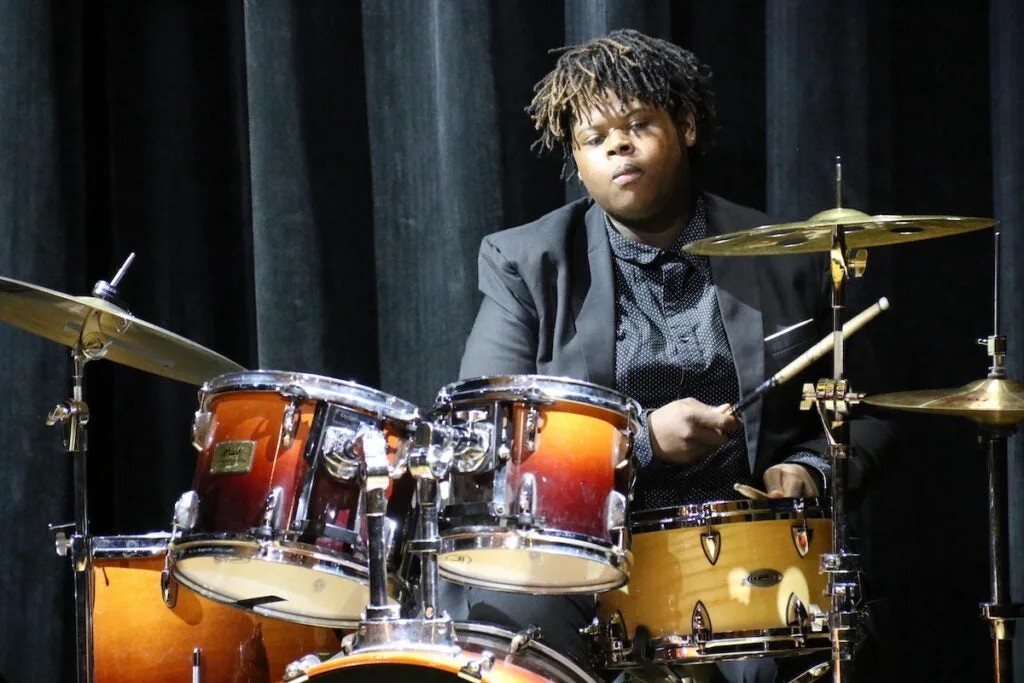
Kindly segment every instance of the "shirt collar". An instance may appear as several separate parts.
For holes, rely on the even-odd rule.
[[[668,248],[664,249],[632,240],[619,233],[612,224],[610,219],[605,213],[605,224],[612,252],[616,258],[642,265],[650,264],[663,253],[681,257],[689,256],[683,249],[685,245],[705,237],[707,232],[704,200],[702,196],[697,199],[693,213],[687,225],[677,238]]]

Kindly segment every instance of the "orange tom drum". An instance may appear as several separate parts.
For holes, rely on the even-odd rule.
[[[491,450],[478,463],[457,463],[450,476],[450,492],[440,512],[441,549],[438,558],[440,576],[455,582],[504,591],[547,594],[590,593],[616,588],[627,582],[631,565],[627,515],[633,477],[631,445],[638,426],[639,404],[621,394],[587,382],[555,377],[524,375],[472,379],[449,385],[437,397],[435,411],[443,422],[487,432]]]
[[[331,630],[262,618],[209,601],[172,582],[169,591],[174,606],[168,607],[163,598],[161,580],[169,534],[159,533],[138,536],[93,537],[93,575],[94,587],[93,629],[95,682],[100,683],[143,681],[150,683],[179,683],[183,681],[279,681],[288,663],[312,651],[332,653],[339,651],[339,640]]]
[[[171,541],[172,572],[179,581],[207,598],[264,615],[309,624],[338,627],[355,625],[368,601],[367,533],[364,494],[359,481],[359,436],[368,429],[384,434],[395,473],[400,472],[419,417],[416,406],[368,387],[316,375],[270,371],[249,371],[219,376],[202,387],[192,436],[199,453],[192,490],[183,495],[175,509],[175,525],[180,532]],[[388,502],[390,587],[392,600],[401,600],[403,589],[400,574],[401,549],[412,500],[413,482],[408,476],[392,484]]]
[[[289,667],[292,672],[283,679],[288,683],[372,683],[410,681],[418,683],[453,683],[461,681],[479,681],[483,683],[599,683],[601,679],[547,646],[503,629],[476,623],[455,623],[455,647],[415,645],[409,642],[396,643],[394,647],[375,647],[310,665],[306,661],[302,667]]]
[[[716,502],[632,513],[634,568],[628,586],[598,596],[597,652],[608,668],[629,668],[642,659],[661,665],[684,664],[762,655],[778,656],[801,654],[831,647],[823,617],[828,610],[827,577],[819,572],[820,556],[831,549],[831,520],[815,499],[773,499]],[[648,642],[643,653],[632,651],[638,641]],[[641,628],[645,637],[635,638]]]

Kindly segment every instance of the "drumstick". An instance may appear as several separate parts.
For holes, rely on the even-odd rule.
[[[787,381],[833,349],[834,343],[834,334],[830,334],[818,342],[773,376],[765,381],[752,392],[735,404],[728,413],[734,415],[745,410],[768,391]],[[874,304],[851,319],[843,325],[842,333],[844,340],[852,335],[881,312],[889,308],[889,302],[886,297],[882,297]]]
[[[753,487],[739,483],[735,483],[733,487],[735,491],[736,491],[748,498],[753,499],[766,499],[771,497],[765,492]]]

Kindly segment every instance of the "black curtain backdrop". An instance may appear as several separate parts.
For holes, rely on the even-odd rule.
[[[697,52],[715,70],[721,130],[707,174],[708,189],[786,220],[798,220],[835,205],[834,156],[843,155],[843,204],[869,212],[994,216],[1002,220],[1002,330],[1009,337],[1011,378],[1024,379],[1024,238],[1024,136],[1021,106],[1024,12],[1016,0],[964,3],[642,0],[212,0],[145,2],[134,0],[2,0],[0,31],[0,275],[79,295],[113,274],[130,251],[138,255],[120,290],[134,314],[254,368],[313,372],[360,382],[427,407],[455,373],[476,310],[476,251],[482,235],[538,217],[583,190],[559,179],[560,158],[537,159],[529,149],[535,134],[523,111],[534,83],[554,64],[550,49],[628,25],[675,41]],[[863,659],[872,681],[991,679],[990,640],[977,605],[988,597],[985,463],[970,422],[901,414],[902,445],[857,520],[880,642]],[[0,559],[0,680],[70,681],[74,651],[70,567],[54,554],[47,523],[70,521],[72,476],[59,431],[43,424],[48,409],[69,395],[68,350],[7,325],[0,325],[0,441],[6,476],[0,503],[4,546]],[[888,295],[893,309],[871,325],[885,391],[954,387],[985,376],[988,360],[976,340],[992,333],[993,230],[871,251],[866,276],[852,286],[860,299]],[[90,499],[94,533],[116,535],[168,529],[173,500],[191,485],[195,457],[188,441],[197,388],[101,361],[88,365]],[[1014,598],[1024,593],[1023,446],[1011,441],[1010,484]],[[1024,649],[1018,647],[1018,682],[1024,682]]]

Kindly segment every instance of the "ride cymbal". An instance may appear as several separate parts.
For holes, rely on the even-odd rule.
[[[964,417],[984,425],[995,426],[1013,426],[1024,420],[1024,385],[1009,379],[985,379],[972,382],[956,389],[912,391],[877,395],[863,398],[862,402],[884,408],[941,415]]]
[[[105,359],[150,373],[199,386],[214,376],[245,369],[233,361],[180,336],[146,322],[104,299],[88,296],[77,297],[12,279],[0,277],[0,320],[52,341],[74,348],[80,341],[88,359]]]
[[[705,238],[688,244],[683,248],[690,253],[712,256],[752,256],[818,252],[826,252],[831,249],[833,227],[838,224],[844,226],[845,240],[848,249],[864,248],[937,238],[992,227],[998,223],[996,219],[971,217],[911,215],[870,215],[853,209],[837,208],[816,214],[807,221],[756,227],[752,229]]]

